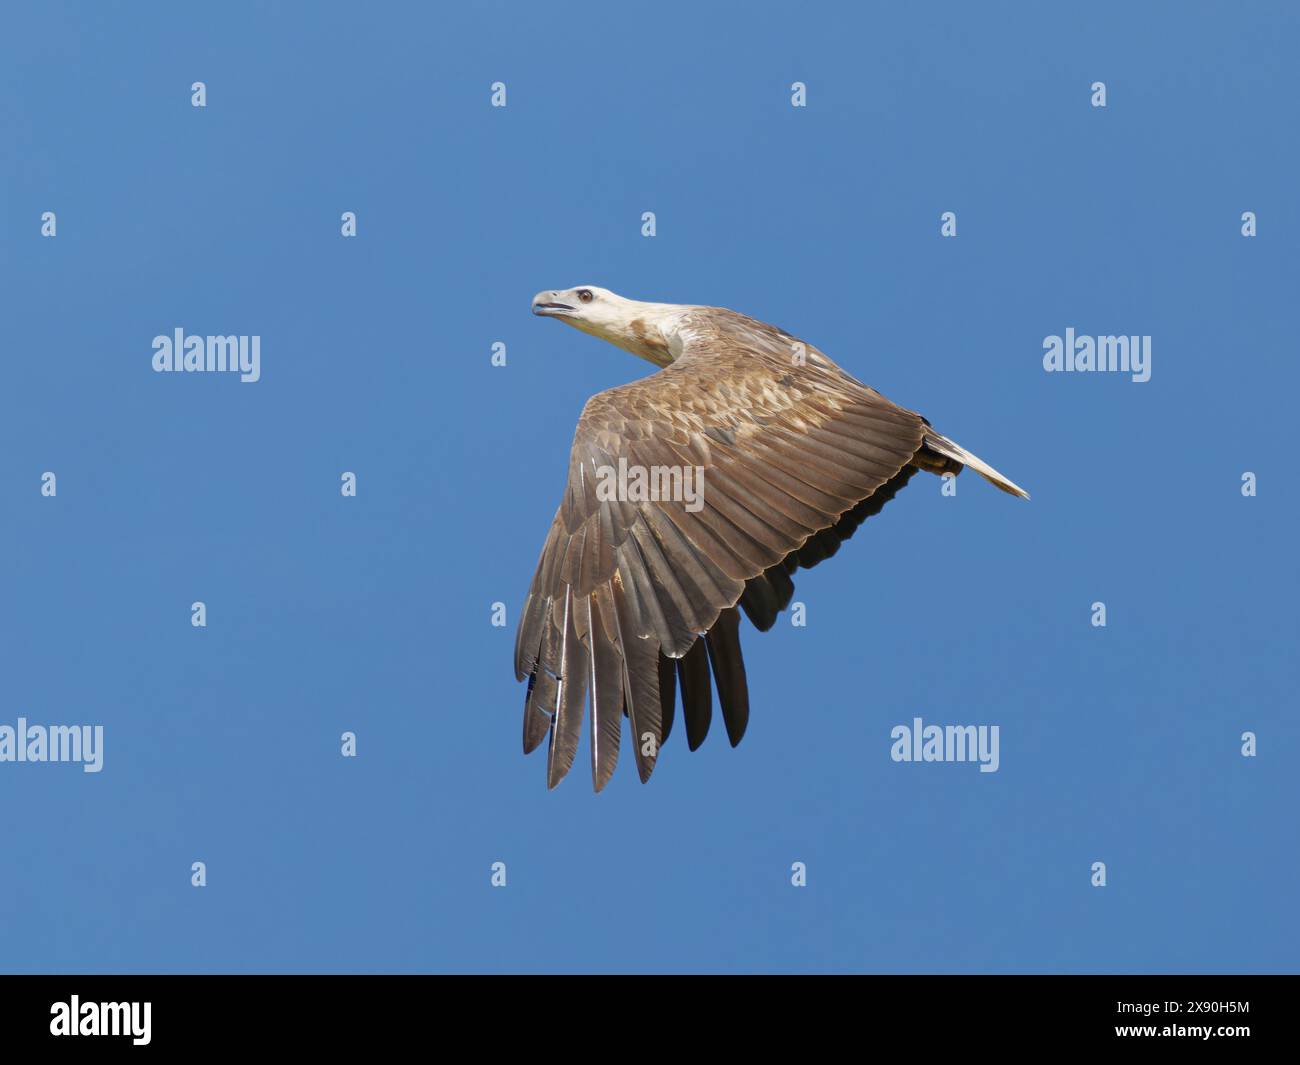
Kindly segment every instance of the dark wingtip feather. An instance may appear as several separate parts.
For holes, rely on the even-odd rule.
[[[710,728],[712,709],[712,689],[707,651],[702,640],[697,640],[685,656],[677,661],[677,665],[689,750],[694,751],[704,742]]]
[[[780,607],[776,592],[764,573],[746,582],[739,604],[752,624],[761,632],[769,631],[775,623]]]
[[[749,700],[744,662],[739,636],[739,615],[734,607],[722,613],[705,638],[705,642],[716,683],[720,704],[729,741],[733,748],[738,745],[745,733],[749,718]]]
[[[591,673],[589,685],[591,700],[591,759],[593,790],[600,793],[613,776],[618,760],[625,706],[622,675],[623,665],[617,649],[610,641],[599,609],[587,601],[583,618],[592,645],[589,666]]]
[[[523,750],[526,755],[530,754],[539,747],[549,732],[551,721],[548,715],[534,707],[526,704],[525,711],[523,735]]]
[[[666,742],[669,736],[674,722],[676,698],[676,661],[661,652],[659,658],[659,670],[662,726],[662,741]]]

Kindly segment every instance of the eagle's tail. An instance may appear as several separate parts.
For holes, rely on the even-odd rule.
[[[1026,499],[1030,498],[1029,493],[980,459],[951,440],[928,428],[924,440],[925,448],[961,465],[968,466],[998,488],[1010,494]]]

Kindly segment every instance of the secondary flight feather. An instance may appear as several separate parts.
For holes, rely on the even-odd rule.
[[[522,730],[526,754],[548,739],[547,787],[558,785],[575,760],[589,702],[593,786],[599,792],[613,775],[627,718],[632,755],[642,782],[649,780],[680,705],[689,747],[696,750],[710,729],[715,694],[732,747],[747,730],[750,702],[739,636],[741,611],[761,631],[769,630],[794,593],[792,573],[827,559],[919,471],[942,475],[969,467],[1007,494],[1028,498],[1026,491],[933,428],[923,416],[895,405],[842,370],[825,353],[777,328],[723,308],[632,301],[595,286],[539,292],[531,309],[599,337],[661,367],[652,375],[591,397],[578,420],[565,491],[548,533],[522,613],[514,652],[517,678],[528,681]]]

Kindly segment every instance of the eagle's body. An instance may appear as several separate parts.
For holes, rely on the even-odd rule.
[[[524,751],[533,751],[549,734],[548,787],[557,784],[574,762],[588,696],[592,705],[592,769],[596,791],[608,783],[617,759],[624,715],[629,721],[640,779],[648,780],[673,721],[678,683],[690,748],[702,742],[710,724],[713,683],[732,745],[738,744],[748,721],[748,695],[739,639],[739,609],[764,632],[791,600],[793,571],[822,561],[901,489],[917,470],[957,473],[967,464],[1006,492],[1027,497],[1023,490],[930,427],[924,417],[895,405],[846,373],[819,350],[770,325],[721,308],[640,303],[592,287],[538,294],[533,311],[565,320],[663,367],[658,373],[593,396],[578,419],[565,494],[550,529],[521,617],[516,649],[516,676],[529,681],[524,718]],[[623,466],[700,470],[702,489],[698,500],[650,498],[625,492],[612,499],[606,475]]]

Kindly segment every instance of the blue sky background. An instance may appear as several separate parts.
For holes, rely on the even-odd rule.
[[[0,763],[0,969],[23,971],[1294,971],[1297,967],[1296,497],[1293,468],[1300,14],[1289,4],[854,5],[661,3],[640,5],[6,4],[0,17],[0,721],[105,725],[105,770]],[[748,736],[731,751],[720,728],[692,755],[678,726],[648,787],[625,759],[608,790],[593,797],[585,762],[547,794],[542,753],[524,760],[511,658],[516,617],[561,489],[573,427],[585,398],[649,370],[619,350],[528,313],[533,292],[582,282],[645,299],[730,306],[791,330],[1031,489],[1023,504],[966,475],[954,499],[920,477],[831,562],[796,579],[809,625],[743,633],[754,705]],[[151,372],[152,337],[175,330],[262,336],[262,381]],[[928,722],[1000,725],[1001,769],[892,763],[889,729],[918,715]],[[1065,331],[1152,335],[1153,379],[1043,373],[1042,338]],[[341,471],[359,474],[358,498],[339,496]],[[357,731],[359,757],[339,757],[342,731]],[[344,210],[358,212],[359,237],[339,236]],[[1088,105],[1092,81],[1107,82],[1107,108]],[[192,601],[207,602],[208,628],[190,626]],[[192,861],[207,862],[208,887],[190,887]],[[57,499],[39,495],[43,471],[58,473]],[[509,604],[508,628],[489,625],[495,600]],[[791,862],[807,862],[808,887],[790,886]],[[1259,757],[1240,756],[1244,730],[1258,733]],[[492,342],[508,344],[508,367],[489,366]],[[488,106],[495,80],[508,84],[508,107]],[[58,212],[58,237],[39,236],[45,210]],[[958,213],[957,239],[938,235],[946,210]],[[808,84],[807,108],[789,106],[794,80]],[[207,109],[190,107],[193,81],[207,83]],[[1258,498],[1241,497],[1242,472],[1258,474]],[[1239,235],[1245,210],[1258,213],[1259,236]],[[508,887],[488,886],[496,860],[507,862]],[[1108,627],[1090,626],[1093,601],[1107,603]],[[1089,885],[1096,860],[1108,863],[1108,887]],[[645,210],[657,212],[658,236],[639,235]]]

